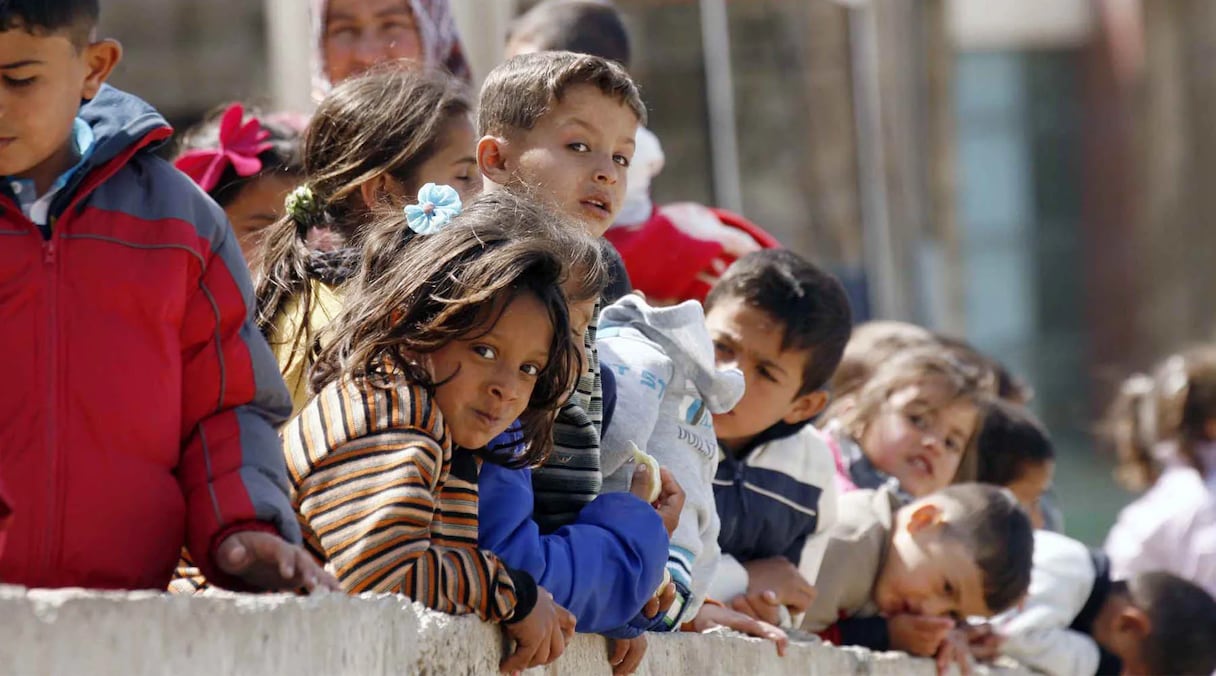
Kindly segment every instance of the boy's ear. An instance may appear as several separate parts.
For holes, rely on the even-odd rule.
[[[88,72],[81,91],[81,98],[87,100],[93,99],[121,59],[123,50],[120,43],[112,39],[105,39],[90,44],[84,48],[84,57],[88,68]]]
[[[477,143],[476,156],[479,170],[485,178],[498,185],[506,185],[509,181],[510,173],[508,168],[509,142],[504,138],[487,134]]]
[[[915,507],[909,517],[907,525],[908,532],[913,535],[921,531],[941,523],[943,514],[940,507],[930,502]]]
[[[827,391],[817,390],[812,392],[796,397],[786,415],[782,420],[787,424],[796,424],[813,418],[823,411],[829,401]]]
[[[1131,603],[1127,603],[1123,606],[1115,620],[1115,633],[1127,635],[1135,641],[1140,641],[1146,638],[1152,632],[1151,620],[1144,611]]]

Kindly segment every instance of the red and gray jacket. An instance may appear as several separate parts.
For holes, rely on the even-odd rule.
[[[0,562],[1,582],[41,587],[166,588],[183,545],[187,545],[210,580],[240,587],[212,566],[214,550],[225,536],[241,530],[269,530],[297,543],[301,534],[289,500],[285,466],[275,428],[292,407],[271,352],[252,322],[252,288],[241,254],[223,211],[187,178],[151,152],[172,133],[164,119],[140,99],[106,86],[78,115],[93,128],[95,142],[84,164],[52,202],[50,237],[22,215],[6,184],[0,187],[0,368],[6,386],[0,388],[0,468],[13,512]]]

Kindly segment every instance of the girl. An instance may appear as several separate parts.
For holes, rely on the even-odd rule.
[[[464,86],[447,75],[387,66],[339,85],[320,105],[305,132],[303,151],[304,182],[288,199],[288,212],[267,234],[262,262],[255,279],[259,325],[271,344],[298,411],[308,399],[306,372],[315,354],[317,332],[336,315],[341,305],[340,286],[352,276],[360,256],[360,236],[378,207],[402,208],[427,182],[452,186],[466,200],[480,192],[480,177],[474,156],[475,138],[470,114],[471,104]]]
[[[189,176],[224,209],[250,268],[255,270],[263,232],[281,217],[285,198],[298,183],[302,172],[299,154],[300,134],[298,129],[285,122],[261,118],[255,112],[247,114],[241,103],[232,103],[187,133],[183,138],[174,165]]]
[[[381,63],[402,59],[411,59],[431,67],[442,68],[466,82],[470,81],[470,71],[462,51],[456,25],[451,13],[448,0],[312,0],[312,20],[314,43],[313,74],[314,97],[319,101],[336,85]]]
[[[838,486],[842,492],[892,483],[907,497],[918,498],[957,482],[974,481],[976,464],[973,449],[980,424],[980,409],[994,389],[990,373],[959,359],[941,347],[911,349],[883,365],[856,392],[836,401],[827,412],[826,439],[836,458]]]
[[[1182,352],[1163,361],[1151,377],[1140,373],[1127,379],[1106,417],[1108,439],[1118,456],[1117,476],[1128,489],[1147,492],[1121,512],[1104,545],[1110,557],[1112,577],[1118,579],[1153,570],[1166,570],[1192,581],[1216,595],[1216,346],[1209,345]]]
[[[398,592],[441,612],[477,615],[485,621],[502,622],[520,645],[503,668],[525,668],[557,658],[574,627],[574,617],[558,607],[528,573],[506,567],[498,557],[477,547],[478,475],[483,460],[525,466],[541,462],[552,446],[552,426],[556,410],[572,385],[578,362],[562,285],[571,275],[563,260],[583,258],[598,245],[592,240],[551,226],[545,211],[499,192],[479,200],[437,233],[415,236],[408,246],[372,252],[341,313],[329,328],[331,338],[315,365],[312,382],[318,393],[282,431],[294,500],[310,551],[332,567],[347,592]],[[519,417],[527,450],[522,456],[496,457],[485,446]],[[399,217],[386,228],[406,233]]]

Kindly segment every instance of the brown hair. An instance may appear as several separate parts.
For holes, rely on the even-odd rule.
[[[854,327],[839,364],[830,381],[830,386],[833,396],[838,399],[855,392],[870,378],[879,366],[907,349],[933,344],[933,336],[928,330],[910,323],[888,320],[871,320]]]
[[[440,149],[444,133],[452,121],[471,114],[471,100],[462,83],[449,75],[393,61],[340,84],[320,103],[304,135],[303,154],[306,200],[293,195],[294,208],[267,230],[264,253],[256,279],[257,325],[274,341],[311,344],[307,320],[301,322],[295,337],[269,336],[278,315],[292,299],[299,299],[305,319],[311,313],[312,287],[310,280],[323,278],[313,267],[313,254],[307,242],[311,230],[323,227],[340,237],[347,246],[356,246],[363,227],[372,219],[358,192],[363,183],[387,174],[405,185],[409,195],[420,187],[412,185],[415,171]]]
[[[929,496],[928,500],[946,499],[946,533],[969,548],[981,573],[985,603],[994,614],[999,614],[1019,602],[1028,591],[1033,563],[1033,527],[1028,517],[1009,491],[992,485],[968,483],[949,486]]]
[[[1216,633],[1216,600],[1200,586],[1177,576],[1164,572],[1140,573],[1126,581],[1115,581],[1110,594],[1126,596],[1132,604],[1149,616],[1150,631],[1140,644],[1141,656],[1150,673],[1192,676],[1209,676],[1216,668],[1216,643],[1212,640]]]
[[[562,51],[544,51],[516,56],[494,68],[487,77],[481,89],[478,118],[478,126],[480,135],[503,135],[519,130],[530,130],[572,86],[591,85],[608,97],[628,106],[637,117],[640,124],[646,124],[646,111],[636,85],[622,66],[599,57]]]
[[[1152,375],[1134,374],[1125,380],[1107,412],[1102,426],[1105,439],[1117,456],[1116,478],[1130,490],[1143,490],[1155,482],[1162,470],[1161,461],[1154,453],[1154,446],[1161,442],[1175,442],[1179,459],[1202,472],[1211,468],[1202,467],[1196,449],[1197,444],[1209,439],[1205,428],[1208,422],[1216,418],[1216,346],[1206,345],[1192,348],[1169,357],[1159,364]]]
[[[563,226],[544,208],[500,191],[478,198],[439,232],[424,236],[408,237],[403,217],[375,224],[373,233],[380,245],[366,247],[363,265],[339,316],[326,328],[328,339],[312,370],[311,383],[314,392],[341,378],[381,378],[389,372],[403,373],[410,381],[432,389],[436,386],[419,359],[455,340],[489,330],[513,298],[531,293],[546,307],[554,330],[549,356],[521,420],[528,453],[513,464],[524,466],[542,462],[552,447],[552,429],[556,412],[578,372],[576,347],[569,326],[567,299],[562,290],[574,270],[566,260],[591,261],[587,269],[575,271],[586,285],[604,284],[606,275],[597,241]]]
[[[878,367],[874,375],[852,394],[835,400],[824,415],[825,420],[836,419],[847,434],[856,440],[862,439],[868,426],[877,418],[892,395],[899,390],[931,378],[942,378],[950,392],[949,401],[965,400],[973,402],[982,411],[988,398],[994,394],[994,383],[990,373],[958,358],[945,348],[935,345],[931,345],[906,351]],[[977,425],[967,442],[953,483],[974,481],[977,473],[976,444],[981,425]]]

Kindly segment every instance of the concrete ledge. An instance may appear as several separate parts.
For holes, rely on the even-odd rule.
[[[398,596],[313,597],[221,595],[189,598],[152,593],[98,593],[79,590],[35,590],[0,585],[0,673],[57,676],[96,674],[199,676],[222,674],[495,674],[502,649],[499,629],[471,618],[441,615]],[[880,654],[808,641],[792,645],[785,658],[778,658],[771,644],[723,631],[706,634],[650,635],[649,650],[638,674],[745,674],[749,676],[808,674],[936,675],[933,663],[896,654]],[[594,675],[609,673],[604,639],[580,634],[557,663],[535,673]]]

